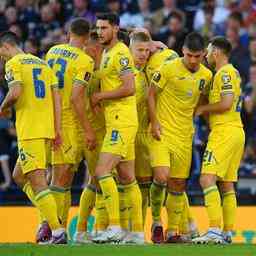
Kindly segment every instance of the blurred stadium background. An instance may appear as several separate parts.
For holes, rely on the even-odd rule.
[[[160,1],[150,0],[43,0],[0,0],[0,31],[9,29],[17,34],[22,39],[24,51],[43,57],[46,51],[54,44],[66,41],[65,34],[68,22],[74,17],[82,16],[88,19],[92,24],[95,22],[97,13],[107,11],[119,13],[122,27],[128,30],[136,26],[147,28],[152,35],[153,39],[162,41],[171,48],[181,54],[181,48],[186,34],[193,30],[200,31],[207,40],[215,35],[224,35],[231,41],[233,48],[230,61],[239,71],[241,75],[244,100],[242,115],[246,136],[246,148],[239,172],[240,180],[237,186],[238,202],[240,206],[254,206],[256,201],[256,0],[164,0]],[[31,206],[25,195],[11,180],[11,175],[17,156],[17,148],[14,124],[14,119],[10,120],[0,119],[0,206],[0,218],[3,222],[2,216],[8,216],[10,210],[15,215],[30,219],[26,214],[18,210],[23,208],[11,208],[7,206]],[[202,194],[198,182],[202,153],[206,144],[208,132],[205,122],[201,119],[195,120],[196,131],[194,142],[193,162],[191,169],[191,177],[188,183],[190,200],[193,205],[202,205]],[[238,222],[245,218],[250,221],[240,230],[248,235],[239,234],[241,241],[253,242],[253,238],[256,234],[256,221],[246,216],[254,216],[256,209],[252,208],[239,209]],[[86,170],[86,165],[82,163],[75,179],[72,190],[72,204],[77,206],[81,192],[87,181]],[[0,61],[0,103],[7,91],[7,87],[4,77],[4,64]],[[1,225],[0,238],[1,243],[4,229]],[[75,214],[74,208],[71,214]]]

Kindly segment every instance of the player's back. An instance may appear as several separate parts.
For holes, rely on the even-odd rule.
[[[21,84],[22,88],[22,93],[15,104],[16,114],[16,126],[18,139],[23,140],[39,138],[54,138],[54,116],[51,87],[56,85],[57,81],[52,71],[49,67],[46,62],[37,57],[30,54],[18,54],[6,63],[6,76],[9,86],[17,82]]]
[[[228,64],[219,69],[215,75],[214,80],[209,93],[209,102],[214,103],[219,102],[222,94],[228,94],[232,93],[234,95],[234,99],[233,104],[230,110],[223,113],[217,114],[212,113],[210,116],[210,127],[212,128],[216,125],[227,125],[232,126],[243,127],[240,114],[242,105],[242,99],[240,83],[241,85],[241,79],[238,71],[234,68],[232,64]]]
[[[151,80],[154,73],[165,61],[173,60],[179,57],[179,55],[173,50],[167,48],[165,49],[159,50],[152,55],[150,57],[147,63],[146,69],[146,73],[149,80],[149,81]]]
[[[53,47],[49,50],[46,56],[46,60],[55,73],[58,79],[58,84],[62,98],[62,104],[63,116],[68,122],[72,123],[75,117],[71,104],[71,98],[73,85],[76,81],[76,83],[84,83],[89,81],[93,67],[94,63],[92,59],[82,50],[76,47],[74,47],[68,44],[61,44]]]
[[[174,60],[165,62],[161,69],[161,74],[155,73],[152,80],[153,82],[157,82],[157,80],[161,83],[162,79],[165,85],[161,93],[160,91],[157,103],[157,112],[158,118],[164,128],[164,133],[169,135],[174,134],[184,137],[190,136],[194,132],[193,125],[193,116],[194,110],[198,102],[200,95],[211,81],[212,76],[211,71],[201,64],[199,70],[193,73],[188,70],[183,63],[182,58],[178,58]]]

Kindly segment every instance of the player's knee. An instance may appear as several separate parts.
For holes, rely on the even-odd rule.
[[[154,181],[160,184],[166,184],[168,179],[168,175],[164,172],[158,171],[154,173]]]
[[[220,190],[222,193],[226,193],[232,191],[234,191],[234,186],[233,182],[219,182],[219,186]]]
[[[184,192],[186,188],[186,180],[184,179],[176,179],[170,178],[168,181],[168,187],[171,191],[180,192]]]
[[[216,183],[216,178],[212,175],[204,174],[200,176],[200,184],[203,189],[205,189],[209,187],[214,186]]]

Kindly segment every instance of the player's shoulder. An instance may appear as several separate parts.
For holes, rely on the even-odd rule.
[[[114,47],[113,55],[114,54],[118,56],[129,55],[131,55],[129,48],[123,43],[122,42],[118,42]]]
[[[218,70],[215,75],[215,78],[221,78],[223,81],[230,80],[234,73],[238,72],[233,66],[232,64],[228,64],[226,65],[225,65]]]
[[[211,78],[212,76],[212,71],[207,67],[203,64],[200,64],[200,68],[202,73],[203,74],[208,77]]]

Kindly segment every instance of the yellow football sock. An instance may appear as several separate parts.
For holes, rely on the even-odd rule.
[[[221,214],[222,210],[221,209],[221,201],[219,191],[217,186],[215,185],[214,185],[203,190],[205,202],[205,207],[206,205],[209,221],[209,226],[215,228],[220,228],[221,226],[221,218],[222,220]]]
[[[142,199],[140,190],[136,180],[135,181],[129,184],[125,185],[123,185],[123,187],[127,195],[128,200],[130,207],[131,231],[136,232],[143,232],[144,230],[143,226],[142,207]]]
[[[230,191],[223,194],[223,199],[222,204],[224,228],[222,229],[225,231],[233,231],[235,222],[236,212],[237,204],[235,191]]]
[[[71,190],[70,188],[66,188],[65,191],[65,197],[64,201],[63,216],[62,215],[63,225],[65,229],[67,226],[68,217],[69,213],[69,210],[71,206],[72,197],[71,196]]]
[[[128,231],[129,229],[130,212],[129,209],[129,201],[128,196],[123,186],[119,185],[118,186],[119,197],[120,213],[120,224],[121,228]]]
[[[180,221],[181,221],[181,217],[184,210],[184,193],[182,192],[168,192],[168,194],[166,204],[167,211],[168,217],[168,230],[169,232],[178,233]]]
[[[96,195],[95,215],[96,221],[96,229],[97,231],[101,231],[106,230],[107,226],[108,228],[109,222],[108,213],[106,207],[104,197],[102,193],[98,191]]]
[[[96,195],[96,188],[95,186],[91,184],[84,188],[80,198],[79,209],[78,219],[77,226],[77,231],[81,232],[85,232],[87,229],[87,220],[91,212],[95,205]]]
[[[98,178],[99,183],[104,196],[105,204],[107,209],[109,220],[109,226],[120,226],[120,217],[119,210],[120,212],[119,205],[119,197],[116,183],[113,178],[112,175],[105,175],[107,176],[102,176]]]
[[[141,192],[142,198],[142,209],[143,221],[143,225],[145,224],[147,213],[147,211],[149,203],[150,184],[140,184],[139,187]]]
[[[59,220],[61,223],[64,228],[63,217],[64,208],[65,198],[65,188],[61,187],[54,186],[50,186],[50,189],[54,198],[56,202],[57,209],[57,213]]]
[[[35,200],[35,195],[30,184],[30,182],[27,182],[22,189],[24,192],[28,197],[32,203],[37,209],[38,207],[37,206],[37,202]],[[38,209],[38,213],[39,223],[42,223],[45,219],[42,214],[42,212]]]
[[[189,211],[189,207],[187,197],[185,191],[184,194],[184,205],[179,225],[179,233],[182,234],[188,234],[189,230],[189,215],[188,217]]]
[[[156,222],[160,222],[161,216],[161,209],[164,201],[165,195],[165,190],[166,186],[167,185],[158,183],[155,181],[152,182],[150,189],[150,202],[152,214],[153,221]]]
[[[46,190],[40,192],[35,196],[35,200],[38,207],[42,214],[45,218],[49,225],[52,230],[54,230],[60,228],[61,228],[61,226],[59,222],[57,214],[57,210],[56,201],[55,201],[53,196],[51,193],[50,189],[46,189]]]

